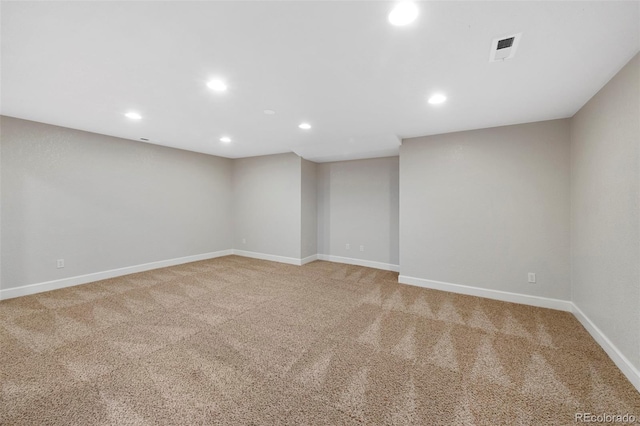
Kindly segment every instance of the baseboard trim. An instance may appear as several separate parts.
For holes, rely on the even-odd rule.
[[[301,266],[303,259],[281,256],[255,252],[233,249],[232,251],[234,255],[262,260],[265,260]]]
[[[140,272],[204,260],[230,255],[232,254],[232,250],[224,250],[219,251],[153,262],[121,268],[94,273],[50,281],[26,285],[18,287],[5,289],[0,289],[0,300],[8,299],[74,286]]]
[[[579,321],[594,339],[604,350],[615,364],[629,380],[636,389],[640,392],[640,372],[619,350],[594,323],[586,315],[575,303],[571,303],[573,308],[572,312]]]
[[[427,288],[474,296],[539,307],[559,310],[563,311],[572,312],[573,304],[569,301],[522,294],[482,288],[450,283],[400,275],[398,279],[399,283],[412,285]]]
[[[318,260],[318,255],[316,254],[309,256],[302,259],[301,260],[301,265],[304,265],[313,261]]]
[[[318,254],[317,257],[318,260],[328,261],[337,263],[348,264],[378,269],[396,272],[399,272],[399,265],[390,264],[379,262],[359,259],[336,256],[323,254]]]

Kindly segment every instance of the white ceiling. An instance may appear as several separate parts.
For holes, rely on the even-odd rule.
[[[233,158],[294,151],[313,162],[395,155],[402,138],[573,116],[640,48],[640,1],[615,2],[499,2],[419,2],[419,19],[408,27],[393,27],[386,21],[393,2],[367,1],[296,1],[176,2],[1,2],[1,114],[131,139],[149,138],[152,143]],[[523,32],[514,60],[489,63],[489,50],[494,37]],[[205,86],[212,77],[223,77],[230,89],[219,95]],[[449,101],[439,106],[428,105],[427,97],[435,91],[445,92]],[[129,110],[137,110],[144,118],[136,122],[123,117]],[[304,120],[314,127],[306,132],[297,127]],[[221,135],[232,136],[232,144],[220,143]],[[265,108],[277,111],[275,115],[264,115]]]

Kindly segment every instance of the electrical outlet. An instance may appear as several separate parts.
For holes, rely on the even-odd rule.
[[[64,259],[58,259],[57,262],[57,268],[64,268]]]
[[[528,274],[528,282],[531,283],[536,283],[536,274],[531,272],[529,273]]]
[[[242,240],[242,244],[246,244],[246,240],[244,237]]]
[[[346,250],[350,250],[350,245],[348,242],[345,246]]]
[[[364,245],[360,245],[360,252],[364,252]]]

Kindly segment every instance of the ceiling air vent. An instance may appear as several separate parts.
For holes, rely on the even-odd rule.
[[[499,50],[512,47],[514,39],[514,37],[510,37],[510,38],[499,40],[497,46],[497,50]]]
[[[491,46],[489,62],[493,62],[502,61],[513,58],[519,43],[522,33],[518,33],[504,37],[500,37],[493,39]]]

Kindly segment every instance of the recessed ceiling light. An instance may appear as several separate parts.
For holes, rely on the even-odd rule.
[[[213,90],[219,92],[223,92],[227,90],[227,86],[224,81],[217,79],[213,79],[215,80],[210,80],[207,84],[208,87]]]
[[[434,105],[444,103],[446,100],[447,99],[445,95],[439,93],[431,96],[428,100],[429,104],[433,104]]]
[[[263,111],[265,113],[263,114],[270,115],[274,115],[276,112],[273,110],[267,109]]]
[[[231,138],[226,136],[224,136],[220,138],[220,141],[224,143],[229,143],[231,142]]]
[[[126,117],[133,120],[140,120],[142,117],[139,113],[135,112],[129,112],[125,114]]]
[[[396,5],[388,15],[388,19],[391,24],[395,26],[403,26],[407,25],[411,23],[417,18],[418,14],[418,9],[415,3],[408,1],[401,1]]]
[[[307,123],[301,123],[298,127],[301,129],[307,130],[311,129],[311,125]]]

